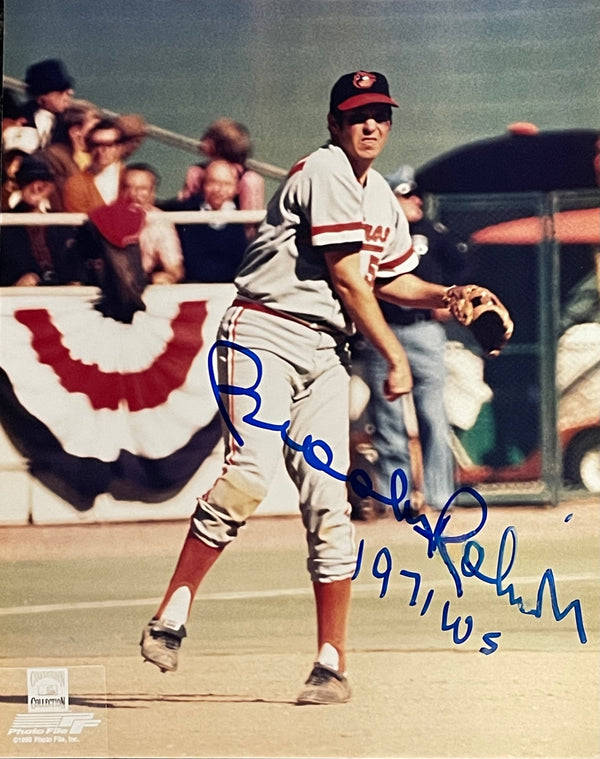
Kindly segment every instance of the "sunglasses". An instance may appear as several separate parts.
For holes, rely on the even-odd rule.
[[[106,148],[113,147],[121,143],[118,141],[112,141],[110,142],[91,142],[90,145],[90,149],[106,147]]]
[[[384,123],[391,120],[391,108],[384,108],[375,110],[363,109],[359,109],[346,113],[344,117],[347,124],[352,125],[360,124],[372,119],[377,123]]]

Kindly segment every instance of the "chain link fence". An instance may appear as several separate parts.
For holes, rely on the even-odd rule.
[[[469,280],[492,289],[508,308],[515,323],[514,336],[498,357],[485,361],[468,330],[452,320],[447,324],[445,407],[451,426],[451,446],[455,460],[456,484],[474,486],[491,504],[557,503],[565,496],[587,496],[600,490],[600,191],[583,192],[428,196],[425,203],[428,215],[471,243]],[[373,429],[369,415],[367,391],[356,378],[355,398],[360,400],[352,417],[353,465],[369,469],[377,455],[369,439]],[[362,375],[360,349],[354,366],[357,379]],[[366,504],[353,503],[358,513]]]
[[[492,397],[483,401],[475,422],[468,429],[453,426],[453,441],[460,484],[475,484],[494,501],[558,501],[564,491],[600,492],[600,193],[595,191],[542,194],[538,193],[476,196],[439,196],[430,199],[429,213],[472,243],[472,279],[496,292],[508,308],[515,323],[513,339],[498,358],[483,362],[481,379]],[[478,353],[463,329],[452,323],[448,328],[448,339],[462,343],[467,350]],[[461,389],[466,398],[476,390],[477,378]],[[460,393],[454,392],[454,402],[460,404]]]

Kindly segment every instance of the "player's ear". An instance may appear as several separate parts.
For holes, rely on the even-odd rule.
[[[329,132],[333,139],[338,133],[339,135],[340,125],[338,121],[330,111],[327,116],[327,124]]]

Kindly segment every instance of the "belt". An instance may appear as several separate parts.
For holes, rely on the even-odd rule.
[[[420,310],[415,310],[413,311],[408,311],[399,313],[395,312],[392,318],[388,318],[388,323],[403,326],[408,326],[423,322],[427,322],[432,320],[432,316],[430,311]]]
[[[231,306],[246,308],[289,320],[302,325],[313,330],[325,332],[329,334],[338,336],[343,333],[327,325],[307,321],[288,312],[270,308],[259,302],[242,298],[235,298]]]

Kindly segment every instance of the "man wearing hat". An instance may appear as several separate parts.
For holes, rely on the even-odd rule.
[[[79,264],[71,254],[69,242],[73,231],[67,227],[45,226],[28,226],[16,225],[1,227],[0,286],[25,286],[69,284],[81,281],[78,275]],[[19,190],[10,211],[14,213],[44,212],[48,210],[47,201],[54,188],[54,176],[49,165],[42,155],[24,155],[15,177]]]
[[[33,64],[27,69],[25,79],[29,99],[22,107],[20,116],[25,119],[25,126],[35,127],[38,131],[42,148],[52,143],[62,128],[60,116],[72,103],[74,81],[67,71],[62,61],[55,59],[48,59]]]
[[[424,466],[424,493],[427,506],[440,511],[455,491],[454,461],[450,445],[450,430],[444,406],[444,358],[446,335],[442,322],[450,316],[446,309],[413,308],[382,302],[381,309],[388,324],[406,351],[413,376],[413,396],[418,419]],[[427,281],[446,284],[465,283],[468,263],[468,246],[441,223],[434,223],[424,215],[423,201],[411,166],[401,166],[395,173],[386,178],[408,220],[413,249],[420,261],[414,273]],[[372,442],[378,455],[374,465],[377,483],[388,482],[393,472],[400,467],[410,478],[410,459],[407,434],[404,424],[402,403],[389,404],[381,387],[387,371],[384,358],[367,343],[363,357],[367,382],[370,388],[369,415],[374,427]],[[375,511],[381,515],[388,510],[379,504]]]
[[[382,314],[377,297],[403,305],[444,308],[446,287],[425,282],[411,273],[419,259],[412,250],[407,221],[384,178],[371,167],[389,138],[394,102],[384,74],[362,70],[344,74],[332,87],[327,122],[331,140],[293,166],[272,199],[255,240],[249,245],[235,280],[237,295],[223,317],[210,364],[216,398],[222,414],[225,449],[224,468],[212,487],[197,502],[177,565],[161,604],[142,633],[141,655],[164,671],[174,671],[195,592],[204,577],[265,497],[282,457],[296,489],[308,546],[308,567],[316,603],[317,641],[315,664],[297,699],[298,704],[346,703],[351,695],[346,669],[346,637],[351,581],[356,565],[356,551],[347,493],[349,457],[349,375],[347,342],[357,326],[386,360],[385,395],[390,401],[411,390],[412,379],[404,351]],[[210,622],[207,618],[203,624],[205,645],[210,645]],[[389,483],[383,498],[390,499]]]

